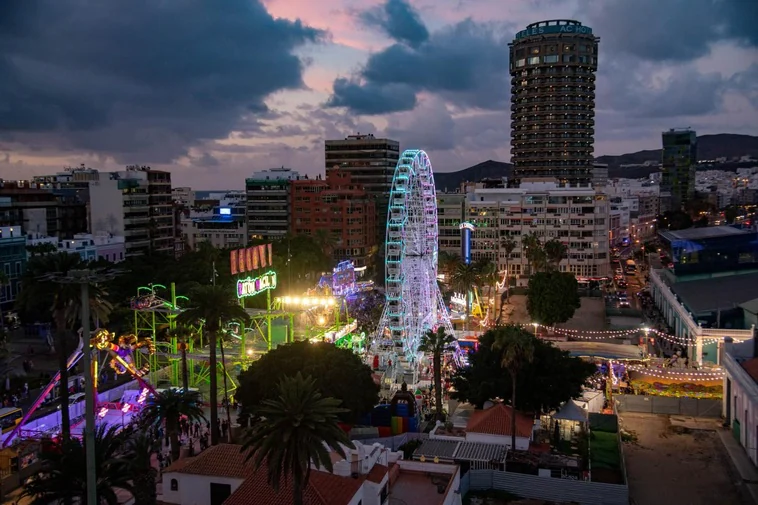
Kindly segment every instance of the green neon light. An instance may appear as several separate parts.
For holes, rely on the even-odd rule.
[[[257,277],[248,277],[237,281],[237,295],[239,299],[243,298],[255,296],[265,291],[275,289],[277,286],[277,275],[275,271],[269,271]]]

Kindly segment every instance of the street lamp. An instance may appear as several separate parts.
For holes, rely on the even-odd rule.
[[[48,280],[63,284],[78,284],[81,289],[81,318],[82,322],[81,337],[84,351],[82,355],[85,385],[85,420],[84,435],[86,466],[86,489],[87,503],[93,504],[97,503],[96,459],[95,454],[95,410],[94,387],[92,375],[92,363],[90,343],[90,310],[89,285],[112,279],[118,273],[114,271],[102,271],[86,269],[70,270],[66,274],[52,273],[45,276]],[[68,406],[61,406],[61,408],[68,408]]]
[[[540,323],[534,322],[530,324],[532,324],[534,328],[534,334],[536,338],[537,336],[537,332],[539,324]]]

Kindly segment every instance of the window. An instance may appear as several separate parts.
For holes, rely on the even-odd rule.
[[[571,63],[576,62],[576,56],[572,54],[566,54],[562,55],[562,61],[565,63]]]
[[[539,62],[539,57],[537,56],[532,57],[528,58],[528,64],[532,65],[534,64],[538,64]]]
[[[523,59],[518,59],[516,62],[516,67],[523,67],[525,64],[525,59],[521,58]]]
[[[556,63],[560,60],[558,55],[547,55],[543,57],[543,62],[546,63]]]
[[[178,483],[177,479],[171,479],[170,483],[170,487],[171,491],[178,491]]]

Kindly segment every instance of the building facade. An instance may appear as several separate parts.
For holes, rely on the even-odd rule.
[[[466,206],[466,194],[462,193],[437,193],[438,236],[438,250],[440,253],[444,252],[451,255],[461,255],[462,238],[460,226],[465,220]]]
[[[4,274],[6,282],[0,286],[0,307],[3,312],[12,310],[16,297],[20,291],[21,287],[21,278],[25,270],[27,258],[26,245],[26,236],[21,225],[0,227],[0,271]]]
[[[326,235],[332,242],[332,256],[335,261],[352,260],[356,267],[367,266],[377,249],[377,243],[375,231],[377,217],[376,202],[362,187],[354,181],[351,172],[331,169],[327,174],[325,179],[311,179],[292,181],[290,185],[291,217],[290,230],[293,235],[304,234],[314,236],[320,232]]]
[[[671,129],[662,133],[662,177],[661,186],[662,210],[679,210],[694,197],[696,178],[697,150],[697,133],[690,129]]]
[[[248,238],[275,240],[283,238],[287,233],[289,229],[290,214],[289,187],[290,182],[303,178],[298,172],[283,167],[256,172],[246,179],[247,230]]]
[[[201,242],[206,242],[214,247],[223,249],[244,247],[249,242],[246,217],[247,209],[246,203],[244,198],[223,199],[219,200],[219,204],[208,209],[185,209],[181,214],[181,233],[186,249],[195,250]]]
[[[0,197],[2,201],[2,225],[20,225],[27,231],[33,232],[56,237],[60,239],[71,238],[74,234],[87,232],[88,226],[88,215],[86,202],[83,195],[75,189],[50,186],[33,181],[0,182]]]
[[[98,180],[89,181],[89,187],[91,232],[95,235],[124,236],[126,256],[137,256],[154,253],[175,255],[175,236],[174,213],[170,173],[163,171],[153,170],[148,167],[129,166],[123,171],[99,174]]]
[[[90,234],[77,234],[71,239],[59,240],[54,237],[48,237],[30,233],[27,237],[26,246],[34,246],[48,244],[56,248],[57,253],[63,252],[79,255],[83,261],[105,260],[113,263],[117,263],[125,259],[126,253],[125,240],[123,236],[118,236],[102,233],[94,235]],[[35,252],[30,252],[29,256],[33,256]]]
[[[399,158],[400,150],[398,141],[385,138],[375,138],[373,134],[362,135],[358,133],[339,140],[325,140],[325,166],[327,177],[332,170],[350,173],[355,184],[361,185],[366,192],[375,199],[377,216],[375,224],[375,231],[377,243],[382,243],[385,239],[385,234],[388,211],[390,190],[395,169]]]
[[[559,186],[589,187],[593,180],[595,73],[597,69],[599,38],[594,36],[591,29],[574,20],[552,20],[530,24],[526,30],[518,32],[510,47],[511,101],[511,149],[513,168],[512,186],[517,187],[522,179],[532,177],[547,177],[559,179]]]
[[[567,256],[559,265],[560,271],[569,272],[580,278],[596,279],[608,277],[610,268],[609,247],[610,206],[606,196],[591,189],[561,187],[555,182],[523,182],[520,188],[487,188],[469,187],[466,196],[465,220],[474,225],[471,248],[472,260],[487,259],[497,262],[500,271],[507,269],[510,276],[522,279],[522,283],[526,282],[528,262],[522,247],[522,238],[534,232],[543,242],[555,238],[565,244],[568,250]],[[516,243],[516,247],[510,257],[506,257],[501,244],[508,237]],[[444,193],[437,198],[445,198]]]

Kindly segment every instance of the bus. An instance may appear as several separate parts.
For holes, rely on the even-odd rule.
[[[22,409],[15,407],[11,407],[7,408],[0,408],[0,426],[2,426],[2,433],[6,433],[11,431],[20,423],[23,416],[23,412]]]
[[[632,275],[636,273],[637,269],[637,267],[635,261],[631,259],[627,259],[625,265],[625,271],[627,275]]]

